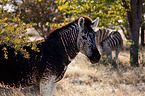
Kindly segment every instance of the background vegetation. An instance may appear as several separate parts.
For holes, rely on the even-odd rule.
[[[83,15],[89,16],[90,18],[94,19],[97,17],[101,18],[100,19],[99,26],[102,27],[114,29],[119,29],[120,27],[123,31],[123,32],[127,39],[131,41],[130,56],[130,62],[132,66],[139,66],[138,59],[139,36],[139,29],[144,20],[144,15],[143,11],[144,7],[144,2],[141,1],[143,0],[130,0],[132,1],[126,0],[96,0],[88,0],[90,1],[82,0],[31,0],[2,0],[0,1],[1,7],[2,19],[1,21],[5,20],[5,24],[8,24],[6,19],[8,18],[12,19],[17,17],[20,22],[21,19],[21,24],[26,24],[24,25],[32,24],[31,27],[35,28],[36,31],[44,38],[46,37],[49,32],[55,28],[60,26],[63,24],[67,23],[80,16]],[[11,6],[12,11],[6,10],[6,6]],[[12,14],[10,15],[3,15],[5,14]],[[14,22],[16,23],[16,18]]]

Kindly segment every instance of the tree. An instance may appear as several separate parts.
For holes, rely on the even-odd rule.
[[[58,10],[57,6],[58,6],[56,2],[55,4],[55,0],[22,0],[22,3],[16,2],[16,0],[12,0],[12,4],[16,6],[17,6],[16,9],[16,14],[20,14],[20,19],[27,24],[31,23],[35,23],[35,25],[33,25],[33,26],[40,35],[45,38],[45,37],[47,34],[48,33],[54,28],[52,27],[56,27],[57,24],[61,22],[63,22],[64,18],[62,18],[63,16],[62,17],[62,12]]]
[[[143,15],[142,18],[143,22],[141,28],[141,45],[144,46],[145,46],[145,42],[144,38],[145,40],[144,34],[145,36],[145,17],[144,19],[145,13],[145,6],[143,6],[143,10],[141,11],[143,11]],[[145,5],[145,2],[144,3]]]
[[[112,0],[86,0],[88,1],[84,0],[56,0],[56,2],[57,2],[59,6],[58,5],[58,9],[63,11],[64,12],[63,15],[65,19],[66,17],[65,21],[67,22],[72,20],[73,19],[82,15],[85,15],[91,17],[92,19],[96,19],[94,18],[98,17],[100,18],[99,25],[99,26],[103,26],[107,28],[113,28],[113,26],[122,25],[125,20],[124,15],[125,17],[126,12],[124,8],[122,7],[121,2],[120,0],[114,0],[116,1]],[[122,22],[118,22],[118,20],[122,20]]]
[[[0,44],[3,43],[11,44],[15,46],[14,47],[17,49],[20,49],[22,44],[28,41],[29,41],[29,39],[27,35],[24,33],[26,33],[26,29],[31,27],[31,24],[26,24],[20,20],[19,15],[20,17],[19,13],[18,15],[13,14],[12,12],[8,12],[8,10],[6,9],[4,9],[4,5],[5,7],[8,2],[9,4],[9,1],[7,0],[1,0],[0,3],[1,6],[0,11]]]
[[[125,8],[129,10],[127,13],[128,17],[128,20],[131,31],[131,37],[132,43],[130,47],[130,62],[132,66],[139,66],[138,60],[138,56],[139,40],[139,29],[141,25],[142,5],[142,0],[131,0],[130,3],[130,8],[128,5],[126,1],[127,0],[122,0],[123,3]]]
[[[145,39],[144,35],[145,35],[144,29],[145,31],[145,23],[143,23],[141,27],[141,45],[144,46],[145,46],[145,40],[143,39]]]

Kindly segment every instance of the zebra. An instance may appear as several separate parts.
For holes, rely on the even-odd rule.
[[[96,43],[96,34],[92,28],[92,26],[95,26],[98,22],[98,18],[93,21],[88,17],[82,16],[69,23],[65,25],[55,29],[50,32],[45,40],[46,41],[41,42],[37,44],[37,49],[38,47],[39,51],[34,51],[31,46],[27,46],[27,45],[23,46],[23,48],[29,55],[30,53],[29,58],[24,58],[24,56],[20,50],[16,51],[12,46],[5,44],[0,44],[0,51],[1,55],[0,62],[0,81],[3,85],[7,85],[8,87],[21,88],[30,86],[38,84],[40,85],[40,92],[41,96],[53,96],[58,80],[59,81],[64,77],[64,73],[66,72],[68,64],[74,59],[79,52],[80,52],[86,55],[92,64],[99,62],[101,56],[97,48]],[[8,50],[7,51],[8,58],[4,58],[4,48]]]
[[[96,31],[96,35],[97,33],[96,38],[96,44],[99,45],[101,53],[103,54],[101,55],[108,55],[106,56],[110,59],[108,60],[112,60],[112,51],[116,51],[115,56],[115,60],[117,60],[119,52],[120,52],[121,48],[123,45],[123,40],[121,34],[117,31],[111,31],[108,29],[104,28],[100,28],[100,29]]]

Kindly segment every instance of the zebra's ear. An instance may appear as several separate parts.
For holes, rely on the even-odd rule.
[[[94,28],[98,26],[99,18],[99,17],[95,19],[92,23],[93,23],[92,26]]]
[[[80,17],[78,21],[78,24],[80,28],[84,28],[85,19],[82,17]]]

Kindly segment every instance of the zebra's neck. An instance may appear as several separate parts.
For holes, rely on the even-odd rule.
[[[66,54],[68,60],[71,61],[73,60],[71,59],[75,59],[74,58],[78,53],[79,51],[77,47],[77,43],[78,31],[78,27],[77,23],[74,23],[72,24],[66,29],[59,32],[59,34],[61,37],[61,41],[64,47]]]

